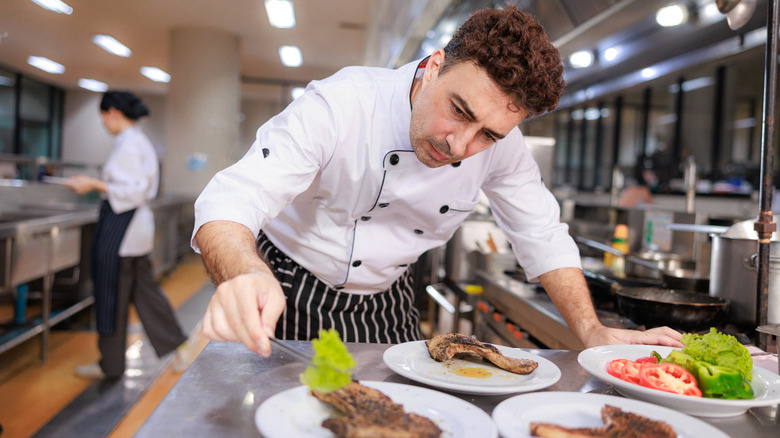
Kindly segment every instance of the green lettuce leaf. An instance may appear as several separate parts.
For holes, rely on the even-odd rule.
[[[702,335],[690,333],[683,334],[681,342],[686,346],[681,350],[696,359],[715,365],[729,367],[738,370],[743,377],[748,381],[752,381],[752,374],[753,362],[750,353],[745,346],[740,343],[734,336],[720,333],[714,328],[710,328],[710,332],[706,334]]]
[[[301,382],[313,390],[325,393],[332,392],[349,384],[352,380],[352,372],[356,363],[344,344],[341,340],[337,331],[333,329],[319,330],[319,338],[312,341],[314,352],[312,363],[300,376]]]

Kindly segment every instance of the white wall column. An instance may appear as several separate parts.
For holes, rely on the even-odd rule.
[[[169,72],[171,76],[167,101],[166,152],[163,160],[162,193],[196,197],[215,173],[236,161],[239,137],[240,85],[240,42],[237,36],[213,29],[195,28],[183,28],[173,30],[171,40]]]

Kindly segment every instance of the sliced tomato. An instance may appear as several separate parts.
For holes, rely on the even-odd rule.
[[[639,384],[639,373],[641,365],[633,361],[626,359],[615,359],[609,363],[607,371],[609,374],[626,381],[633,383]]]
[[[680,394],[698,397],[702,397],[702,393],[698,386],[695,377],[683,367],[675,364],[669,363],[653,364],[655,363],[646,363],[641,365],[639,372],[639,384],[646,387],[663,391]]]
[[[659,359],[655,356],[647,356],[649,357],[645,357],[637,358],[635,362],[640,364],[649,363],[658,363]]]

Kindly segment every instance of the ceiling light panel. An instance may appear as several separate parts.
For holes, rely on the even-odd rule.
[[[279,54],[283,65],[290,67],[298,67],[302,65],[302,55],[300,49],[296,46],[281,46],[279,49]]]
[[[140,70],[143,75],[152,80],[156,82],[161,82],[166,83],[170,81],[170,75],[166,72],[158,68],[154,67],[144,66]]]
[[[28,64],[40,69],[49,73],[56,74],[61,74],[65,72],[65,67],[62,65],[49,59],[44,57],[34,56],[30,56],[28,59]]]
[[[67,4],[59,0],[31,0],[36,4],[45,9],[59,13],[70,15],[74,9]]]
[[[291,96],[293,100],[298,98],[299,97],[304,94],[306,88],[302,87],[294,87],[291,91]]]
[[[575,52],[570,55],[569,60],[573,68],[586,68],[593,64],[593,54],[589,51],[583,50]]]
[[[104,92],[108,90],[108,85],[102,82],[92,79],[81,78],[78,82],[78,86],[85,89],[96,92]]]
[[[271,25],[278,28],[291,28],[295,26],[295,16],[292,2],[287,0],[265,0],[265,8]]]
[[[98,34],[93,36],[92,40],[94,43],[110,53],[123,57],[128,57],[133,53],[130,49],[112,37],[108,35],[102,35]]]
[[[659,9],[656,14],[656,22],[663,27],[672,27],[680,25],[688,21],[688,11],[687,7],[681,4],[675,4],[668,6]]]

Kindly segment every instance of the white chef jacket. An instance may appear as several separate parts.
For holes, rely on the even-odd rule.
[[[153,248],[155,227],[153,213],[147,203],[156,197],[159,183],[159,164],[156,152],[150,141],[137,125],[132,125],[116,136],[113,150],[102,170],[102,179],[107,185],[107,191],[105,195],[116,215],[136,208],[136,210],[122,240],[119,250],[119,257],[142,256],[151,253]]]
[[[416,158],[409,136],[411,114],[410,97],[411,87],[419,62],[413,62],[395,70],[369,67],[346,67],[327,79],[310,83],[305,92],[283,111],[259,128],[254,144],[241,160],[215,175],[195,202],[195,225],[191,244],[199,252],[194,236],[201,225],[214,220],[241,222],[256,234],[262,229],[278,248],[331,287],[356,294],[375,293],[386,289],[424,252],[447,242],[478,202],[480,188],[486,193],[498,225],[503,229],[529,279],[561,267],[581,267],[579,253],[566,225],[559,222],[559,204],[543,185],[539,170],[517,128],[490,148],[456,164],[429,169]]]

